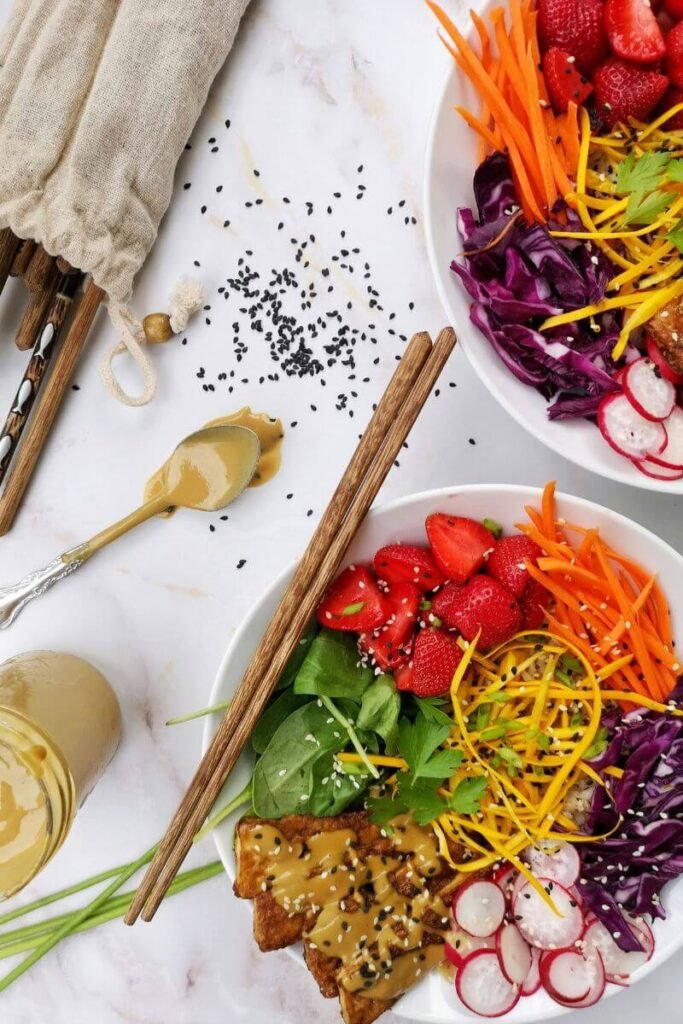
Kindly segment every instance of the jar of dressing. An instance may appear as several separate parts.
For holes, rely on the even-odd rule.
[[[0,899],[13,895],[30,881],[59,849],[70,829],[75,813],[101,776],[120,742],[121,713],[116,696],[108,681],[88,662],[68,654],[40,651],[20,655],[0,665]]]

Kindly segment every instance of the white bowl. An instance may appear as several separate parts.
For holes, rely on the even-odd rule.
[[[446,313],[471,364],[493,397],[531,434],[558,454],[601,476],[644,489],[672,494],[683,494],[683,480],[670,482],[653,479],[639,472],[629,461],[612,450],[595,425],[586,420],[548,421],[546,400],[532,388],[521,383],[507,370],[483,335],[471,323],[469,317],[470,299],[461,283],[449,268],[453,258],[462,252],[462,243],[457,232],[455,216],[456,207],[473,207],[472,179],[478,160],[478,139],[454,109],[455,103],[477,112],[480,102],[468,80],[451,62],[435,108],[427,144],[424,191],[425,225],[429,257],[438,292]],[[484,11],[493,6],[489,0],[482,5]]]
[[[524,505],[540,505],[541,490],[517,485],[471,485],[420,493],[387,504],[370,513],[349,550],[346,562],[370,560],[379,547],[394,541],[424,543],[424,521],[429,512],[442,511],[479,519],[490,517],[511,531],[524,517]],[[675,631],[683,624],[683,556],[640,525],[611,510],[576,497],[558,495],[558,513],[569,521],[596,527],[613,546],[631,553],[659,578],[669,599]],[[231,698],[293,572],[291,566],[274,581],[238,629],[222,661],[209,698],[209,705]],[[451,986],[438,972],[434,972],[398,1002],[394,1012],[398,1017],[426,1024],[451,1024],[478,1019],[461,1005]],[[636,983],[683,946],[683,880],[668,885],[663,896],[668,918],[655,924],[656,949],[652,960],[633,976]],[[521,1001],[503,1020],[520,1024],[545,1021],[567,1012],[542,991]],[[231,835],[238,814],[214,831],[215,845],[230,877],[235,877]],[[245,753],[226,786],[225,797],[239,793],[248,780],[251,758]],[[220,719],[215,715],[205,723],[203,750],[208,746]],[[610,997],[623,990],[610,984],[607,991]],[[217,806],[228,801],[222,797]]]

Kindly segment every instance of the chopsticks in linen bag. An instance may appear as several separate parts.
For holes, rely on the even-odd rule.
[[[176,812],[124,919],[130,925],[140,916],[147,922],[153,917],[192,844],[193,837],[201,827],[267,703],[287,661],[337,571],[347,549],[376,496],[457,341],[452,328],[442,330],[433,346],[428,333],[418,333],[412,338],[292,578],[202,761]]]

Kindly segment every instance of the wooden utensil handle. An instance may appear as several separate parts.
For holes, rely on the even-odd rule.
[[[0,536],[6,534],[11,527],[29,481],[32,475],[88,336],[104,294],[94,283],[90,283],[79,303],[69,330],[54,358],[52,371],[42,390],[32,417],[24,434],[23,441],[13,461],[0,502]]]
[[[0,435],[0,483],[3,480],[28,419],[57,342],[60,329],[66,317],[76,290],[80,281],[80,275],[73,273],[62,276],[57,286],[55,297],[46,319],[35,338],[31,357]]]

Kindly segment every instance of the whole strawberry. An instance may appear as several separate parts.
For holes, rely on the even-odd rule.
[[[673,87],[679,89],[683,89],[683,21],[677,23],[671,30],[668,35],[666,41],[666,54],[665,69],[668,76]]]
[[[514,597],[521,598],[530,580],[526,565],[527,559],[535,564],[537,560],[542,554],[540,547],[525,534],[517,534],[501,539],[489,558],[487,566],[488,573],[502,584]]]
[[[608,54],[608,44],[604,21],[604,10],[602,0],[538,0],[538,22],[539,38],[543,52],[555,47],[565,51],[575,58],[577,68],[585,75],[590,75],[593,69]]]
[[[495,579],[482,575],[477,575],[461,588],[453,603],[452,616],[454,623],[466,639],[472,641],[481,629],[479,648],[487,649],[505,642],[518,631],[521,619],[520,607],[514,596]]]
[[[411,689],[414,694],[421,697],[428,697],[441,695],[449,690],[453,677],[463,656],[463,652],[453,637],[443,631],[428,628],[420,631],[415,640],[411,664],[412,672]]]
[[[668,79],[663,75],[617,59],[611,59],[602,64],[596,71],[592,79],[595,95],[596,112],[610,130],[617,122],[626,121],[631,117],[644,121],[664,95],[669,85]]]
[[[448,628],[455,628],[455,623],[453,617],[453,609],[456,598],[462,588],[462,584],[456,583],[448,583],[432,598],[431,609],[431,613],[442,621]]]

